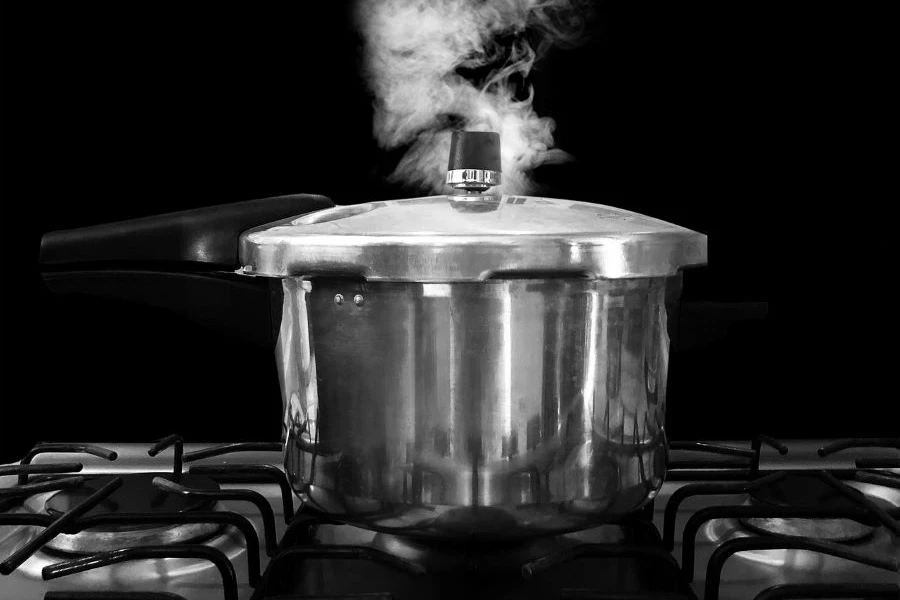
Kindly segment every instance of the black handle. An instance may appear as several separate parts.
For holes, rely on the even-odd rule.
[[[169,310],[207,327],[227,332],[256,345],[271,346],[280,299],[278,282],[267,278],[242,276],[229,272],[239,268],[238,246],[240,234],[253,227],[334,206],[325,196],[298,194],[202,208],[77,229],[52,232],[43,236],[40,255],[43,280],[51,292],[59,294],[78,293],[123,300]]]
[[[233,270],[239,267],[238,244],[240,234],[248,229],[285,218],[331,207],[333,203],[324,196],[305,194],[289,195],[194,209],[75,229],[51,232],[44,235],[41,242],[40,261],[45,267],[66,269],[78,265],[127,265],[131,268],[141,269],[143,265],[175,264],[175,270],[219,269]]]

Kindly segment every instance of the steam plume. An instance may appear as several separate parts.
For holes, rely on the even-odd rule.
[[[570,44],[577,40],[586,15],[585,6],[575,6],[574,0],[358,0],[356,20],[364,39],[366,76],[375,98],[374,135],[380,146],[388,150],[410,146],[389,179],[439,193],[445,191],[444,178],[452,130],[498,131],[502,141],[503,193],[526,193],[534,187],[528,173],[539,165],[562,162],[572,158],[562,150],[553,147],[554,120],[536,115],[532,107],[533,91],[528,85],[526,98],[517,97],[518,85],[528,76],[539,54],[553,44]],[[480,80],[472,75],[487,72]]]

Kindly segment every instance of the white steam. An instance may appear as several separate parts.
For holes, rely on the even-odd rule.
[[[539,165],[566,161],[572,157],[553,147],[554,120],[534,114],[531,88],[526,99],[516,98],[516,78],[523,80],[532,68],[539,52],[554,44],[574,42],[585,15],[572,7],[573,0],[358,0],[357,21],[365,43],[365,67],[369,85],[375,97],[374,135],[381,148],[394,149],[410,145],[390,180],[443,193],[452,130],[495,131],[501,136],[503,183],[503,193],[527,193],[533,186],[528,173]],[[456,70],[489,70],[481,82],[472,82]],[[524,38],[525,31],[541,33],[537,52]],[[505,47],[497,38],[512,40]]]

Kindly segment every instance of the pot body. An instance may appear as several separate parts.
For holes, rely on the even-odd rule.
[[[402,283],[291,277],[282,280],[283,298],[277,357],[284,402],[285,468],[293,488],[305,502],[339,520],[380,531],[435,538],[507,540],[569,531],[616,519],[638,509],[653,498],[663,483],[667,448],[664,427],[668,347],[666,298],[667,278],[612,279],[504,279],[473,283]]]

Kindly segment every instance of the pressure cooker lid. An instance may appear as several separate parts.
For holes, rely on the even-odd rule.
[[[460,196],[448,195],[378,202],[331,208],[252,230],[241,236],[241,259],[246,271],[274,277],[325,274],[360,276],[370,280],[447,282],[458,281],[480,281],[500,277],[571,274],[593,278],[628,278],[672,275],[681,267],[706,263],[706,236],[673,224],[622,209],[582,202],[528,196]]]
[[[593,278],[624,278],[672,275],[681,267],[706,263],[706,235],[630,211],[591,203],[537,197],[489,194],[487,190],[501,182],[499,134],[488,132],[458,132],[453,135],[446,183],[455,189],[454,194],[335,207],[250,230],[241,236],[240,255],[245,272],[274,277],[324,275],[360,276],[370,280],[444,282],[477,281],[507,277],[575,276]]]

